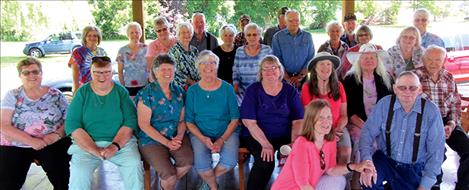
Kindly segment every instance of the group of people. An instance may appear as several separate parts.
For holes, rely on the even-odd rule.
[[[22,86],[7,93],[1,104],[2,126],[0,152],[0,186],[9,189],[21,189],[32,159],[39,160],[55,189],[90,189],[94,171],[105,159],[116,164],[122,177],[125,189],[143,189],[143,173],[141,157],[157,170],[161,189],[175,189],[177,181],[193,167],[204,181],[200,189],[218,189],[217,178],[236,167],[239,147],[246,147],[255,159],[247,181],[247,189],[265,189],[275,167],[276,153],[282,145],[289,145],[293,148],[271,189],[344,189],[347,185],[345,174],[352,173],[350,188],[359,189],[358,182],[366,189],[383,189],[385,184],[393,189],[436,189],[440,183],[445,142],[461,156],[456,189],[468,189],[469,139],[460,126],[461,102],[453,76],[444,69],[446,51],[440,38],[426,31],[429,20],[429,12],[421,8],[414,13],[414,26],[406,27],[399,35],[395,45],[385,52],[380,45],[370,43],[373,35],[369,27],[361,26],[356,30],[356,16],[347,14],[342,25],[337,22],[328,23],[326,30],[330,39],[315,50],[310,32],[300,29],[301,17],[298,11],[282,7],[278,13],[278,25],[267,30],[261,39],[262,29],[247,15],[242,15],[239,20],[240,32],[231,24],[220,27],[221,46],[215,37],[205,30],[205,15],[197,11],[192,16],[192,22],[177,23],[175,36],[171,35],[172,26],[164,16],[156,18],[153,26],[159,38],[147,45],[141,42],[142,28],[136,21],[127,25],[128,44],[119,49],[117,57],[119,83],[113,82],[111,60],[99,45],[102,39],[99,29],[93,26],[84,27],[82,46],[73,52],[69,62],[72,72],[74,97],[70,105],[58,90],[42,85],[42,66],[37,59],[27,58],[19,62],[17,67]],[[218,163],[212,168],[212,153],[221,154]]]

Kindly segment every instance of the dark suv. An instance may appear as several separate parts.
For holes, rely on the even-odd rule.
[[[76,36],[74,32],[64,32],[60,33],[50,34],[46,39],[38,42],[27,43],[23,51],[24,54],[34,57],[43,57],[47,54],[60,53],[70,53],[76,48],[81,47],[81,39]]]

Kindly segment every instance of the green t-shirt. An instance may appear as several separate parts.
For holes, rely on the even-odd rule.
[[[115,84],[112,90],[105,96],[100,96],[94,93],[89,82],[78,89],[69,107],[65,124],[65,131],[67,135],[71,135],[76,129],[81,128],[85,130],[91,137],[95,141],[112,141],[119,130],[122,126],[126,126],[134,130],[138,130],[137,123],[136,109],[127,91],[122,85]]]

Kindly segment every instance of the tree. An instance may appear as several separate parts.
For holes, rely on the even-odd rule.
[[[312,4],[315,8],[313,12],[314,19],[312,23],[310,24],[310,28],[315,29],[317,29],[324,28],[327,23],[328,22],[335,19],[335,13],[339,6],[340,2],[341,1],[313,1]]]
[[[130,21],[132,17],[131,12],[131,1],[121,0],[108,1],[106,0],[91,0],[88,2],[91,6],[92,14],[95,18],[96,26],[100,28],[104,39],[121,39],[126,37],[119,34],[119,30],[126,24]]]
[[[397,16],[399,12],[399,10],[401,6],[401,1],[399,0],[392,0],[391,2],[391,6],[385,9],[384,12],[385,21],[384,24],[392,24],[396,23],[397,19]]]
[[[29,2],[7,1],[1,1],[1,27],[0,25],[1,32],[1,39],[3,40],[16,41],[29,39],[35,31],[40,31],[48,25],[48,21],[47,17],[43,14],[42,9],[42,5],[39,3]]]
[[[378,12],[377,10],[377,6],[374,0],[364,0],[362,1],[355,1],[355,9],[356,15],[358,15],[357,13],[363,14],[364,19],[366,23],[367,23],[373,19]]]

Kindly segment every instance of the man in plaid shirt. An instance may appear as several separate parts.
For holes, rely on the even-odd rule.
[[[460,161],[460,166],[458,170],[458,182],[455,189],[465,189],[469,188],[469,139],[461,127],[460,119],[461,113],[461,99],[457,89],[457,87],[452,75],[446,69],[442,68],[445,61],[446,53],[445,49],[435,45],[430,45],[426,50],[422,57],[422,61],[424,66],[416,69],[415,72],[419,77],[422,87],[423,94],[422,96],[434,102],[439,108],[442,115],[445,130],[446,142],[450,148],[457,152],[461,158]],[[440,189],[438,187],[441,182],[441,175],[436,178],[438,180],[433,189]]]

